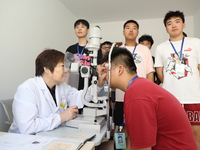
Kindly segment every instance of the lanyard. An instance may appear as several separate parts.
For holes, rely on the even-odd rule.
[[[82,55],[85,49],[86,45],[83,47],[81,53],[79,49],[79,44],[77,42],[77,52],[79,59],[79,61],[82,57]],[[86,43],[87,45],[87,42]]]
[[[121,132],[123,128],[124,124],[124,118],[123,118],[119,128],[120,133]],[[132,78],[128,84],[128,87],[131,85],[134,80],[138,78],[137,74],[136,76]]]
[[[132,52],[132,54],[133,56],[136,49],[137,45],[137,44],[136,44]]]
[[[180,51],[180,56],[178,54],[178,53],[175,48],[171,41],[169,41],[173,49],[177,56],[178,56],[179,56],[179,59],[181,62],[182,60],[182,52],[184,43],[184,39],[185,39],[183,36],[182,41]]]
[[[119,130],[121,133],[124,125],[124,117],[123,115],[122,122],[119,127]]]
[[[138,76],[136,76],[132,78],[128,84],[128,87],[131,85],[134,80],[138,78]]]

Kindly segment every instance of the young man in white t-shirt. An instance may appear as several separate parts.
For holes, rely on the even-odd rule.
[[[148,79],[153,82],[154,82],[154,75],[155,69],[154,71],[152,56],[150,51],[149,48],[136,42],[136,39],[139,33],[139,24],[134,20],[129,20],[125,22],[123,26],[123,34],[125,38],[125,43],[120,47],[124,47],[126,48],[132,53],[137,69],[137,73],[139,77],[143,77]],[[114,117],[115,123],[116,125],[120,125],[123,117],[123,106],[124,92],[118,89],[116,89],[116,102],[115,109],[116,109]]]
[[[148,50],[151,50],[152,46],[154,43],[154,41],[151,35],[150,35],[145,34],[141,36],[138,40],[139,44],[141,44],[146,46],[150,49]],[[158,84],[159,85],[161,83],[157,76],[156,72],[154,72],[154,83]],[[153,62],[155,62],[155,58],[156,57],[152,56]]]
[[[139,33],[139,24],[134,20],[129,20],[127,21],[126,21],[123,27],[123,34],[125,38],[125,43],[120,47],[126,47],[132,54],[134,58],[134,61],[138,69],[137,68],[137,72],[138,76],[146,78],[152,81],[154,81],[154,71],[152,57],[151,53],[147,47],[136,42],[136,39]]]
[[[185,21],[184,14],[179,11],[169,11],[165,16],[164,20],[164,24],[166,28],[166,30],[169,35],[169,39],[163,43],[157,46],[155,53],[155,65],[157,74],[159,78],[163,84],[163,88],[164,88],[173,94],[180,102],[183,106],[188,116],[188,118],[192,126],[195,136],[197,145],[200,150],[200,81],[199,83],[200,75],[199,77],[200,69],[200,39],[187,37],[183,36],[183,30],[185,27]]]

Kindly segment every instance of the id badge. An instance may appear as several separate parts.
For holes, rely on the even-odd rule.
[[[116,149],[126,149],[126,142],[125,133],[115,133],[114,136],[115,143]]]
[[[176,64],[176,74],[179,76],[184,76],[184,68],[185,68],[184,64]]]

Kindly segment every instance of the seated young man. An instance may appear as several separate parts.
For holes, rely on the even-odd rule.
[[[128,140],[127,141],[126,146],[121,149],[134,150],[197,150],[194,135],[191,126],[184,110],[179,101],[170,93],[161,87],[146,79],[142,77],[137,77],[137,69],[132,56],[130,52],[124,48],[114,48],[111,55],[110,83],[111,88],[118,88],[125,92],[124,101],[124,123],[122,122],[121,126],[126,129],[127,137],[124,134],[124,139]],[[113,142],[109,141],[101,144],[97,150],[105,149],[109,149],[110,150],[115,149]],[[123,135],[123,130],[115,133],[117,135]],[[117,138],[114,143],[118,142],[117,149],[119,149],[120,145]],[[108,80],[108,74],[107,77]]]

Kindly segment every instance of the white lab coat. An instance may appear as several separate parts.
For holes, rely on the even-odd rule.
[[[67,106],[77,105],[79,108],[84,107],[82,103],[81,98],[82,91],[78,91],[78,90],[68,85],[64,82],[56,85],[56,96],[57,106],[56,106],[52,96],[49,91],[42,77],[36,77],[27,80],[19,86],[16,93],[14,97],[13,106],[13,113],[14,117],[13,122],[8,132],[27,134],[33,134],[44,131],[52,130],[57,127],[61,124],[61,119],[59,114],[65,110]],[[89,87],[86,99],[87,101],[91,100],[90,91]],[[60,106],[61,103],[65,103],[66,107],[64,108]]]

